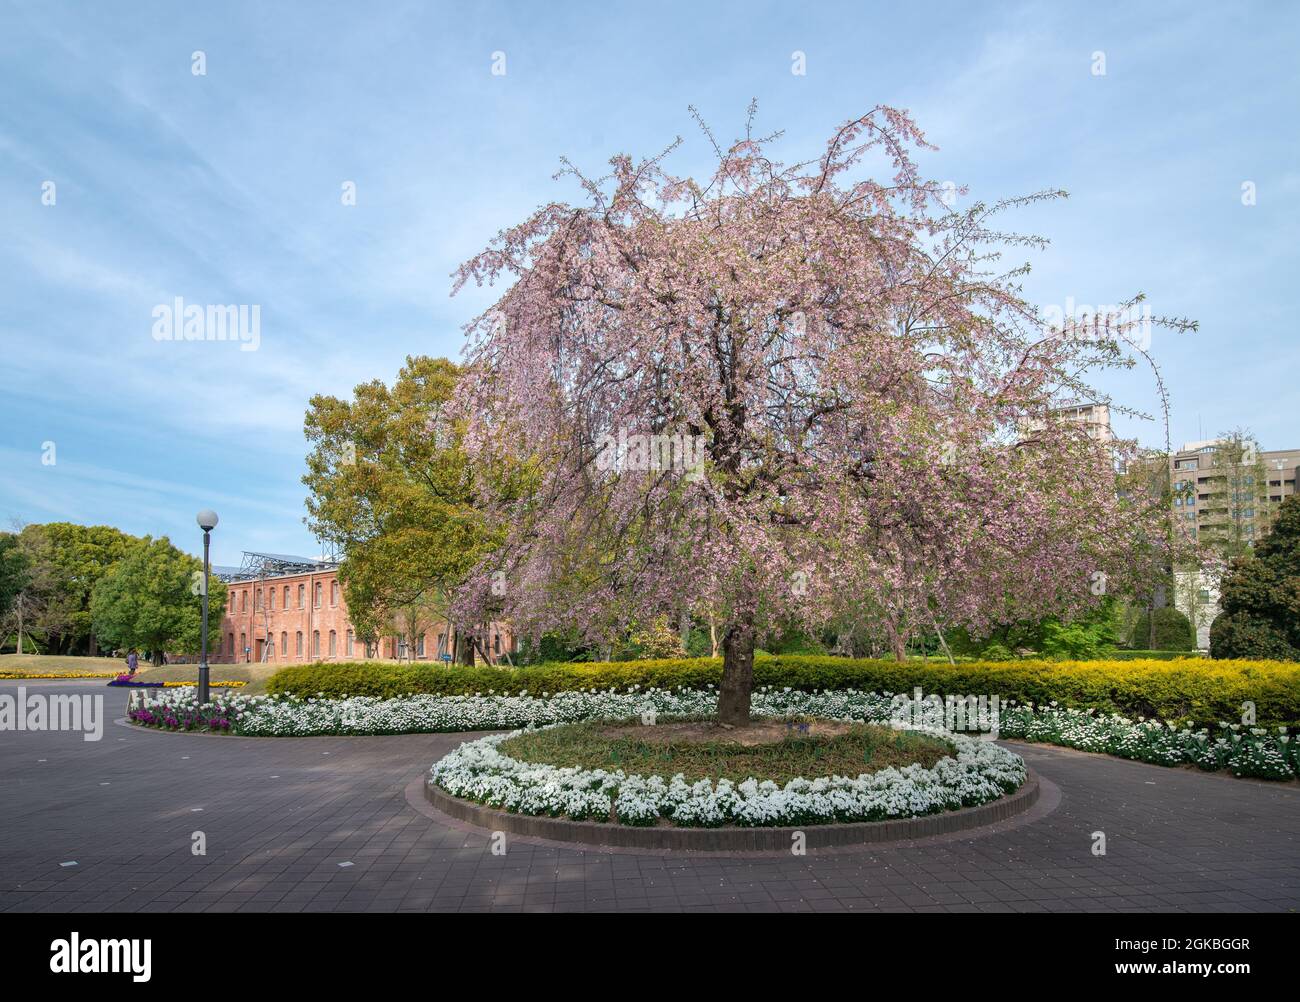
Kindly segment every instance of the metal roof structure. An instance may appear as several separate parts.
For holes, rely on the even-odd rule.
[[[213,574],[225,581],[238,581],[330,570],[337,568],[338,560],[305,557],[293,555],[244,551],[241,567],[213,567]]]

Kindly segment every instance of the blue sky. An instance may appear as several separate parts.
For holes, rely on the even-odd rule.
[[[450,272],[503,228],[570,188],[551,180],[562,154],[596,171],[613,151],[652,155],[680,134],[686,142],[670,164],[680,172],[707,170],[708,151],[686,110],[693,103],[724,140],[741,130],[748,100],[758,98],[760,128],[784,130],[789,159],[817,152],[835,126],[881,102],[908,108],[940,151],[923,157],[925,175],[966,185],[982,201],[1059,186],[1072,198],[1014,216],[1015,225],[1053,240],[1024,287],[1036,303],[1114,303],[1142,290],[1156,312],[1197,318],[1199,334],[1155,333],[1152,346],[1172,394],[1174,444],[1244,424],[1270,449],[1300,446],[1300,346],[1287,312],[1294,298],[1300,213],[1300,63],[1300,6],[1292,4],[602,3],[101,3],[2,3],[0,16],[0,521],[108,523],[198,549],[193,512],[209,504],[223,517],[213,541],[216,562],[237,563],[241,549],[318,553],[302,521],[303,414],[308,397],[394,376],[405,354],[459,355],[462,323],[488,303],[484,292],[449,298]],[[260,304],[261,345],[159,342],[151,336],[153,308],[180,295],[188,302]],[[1119,400],[1154,409],[1151,378],[1134,371],[1100,381]],[[1159,445],[1159,426],[1118,421],[1119,431]],[[793,51],[806,53],[806,76],[791,73]],[[343,182],[356,183],[357,205],[342,205]],[[204,52],[207,75],[192,74],[193,52]],[[1244,181],[1255,184],[1257,204],[1241,204]],[[41,204],[44,182],[55,182],[56,204]],[[505,52],[505,76],[490,73],[496,51]],[[1092,73],[1096,51],[1105,53],[1105,76]]]

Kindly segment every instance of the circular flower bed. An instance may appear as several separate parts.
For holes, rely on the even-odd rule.
[[[990,742],[958,735],[942,736],[953,751],[928,767],[916,763],[853,775],[803,775],[781,783],[768,779],[700,778],[690,782],[682,772],[646,773],[522,761],[502,751],[501,745],[536,732],[521,730],[467,742],[432,766],[429,782],[455,796],[516,813],[646,826],[664,823],[688,827],[754,827],[863,822],[915,817],[987,803],[1017,790],[1027,778],[1022,758]],[[912,732],[899,732],[909,738],[929,738]]]

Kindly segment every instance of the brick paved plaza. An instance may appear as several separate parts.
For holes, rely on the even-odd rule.
[[[137,730],[109,722],[100,742],[85,742],[79,733],[0,732],[0,911],[572,911],[576,910],[951,911],[1293,911],[1300,907],[1300,786],[1239,780],[1038,746],[1016,746],[1043,779],[1043,797],[1028,813],[989,829],[867,849],[812,851],[805,857],[731,856],[593,851],[514,839],[503,857],[490,853],[488,835],[438,816],[418,797],[418,780],[430,763],[464,739],[464,735],[286,739],[234,738]],[[103,693],[108,720],[123,717],[126,693],[101,683],[25,682],[28,690]],[[1106,833],[1107,855],[1092,856],[1093,831]],[[192,855],[191,834],[206,834],[207,856]]]

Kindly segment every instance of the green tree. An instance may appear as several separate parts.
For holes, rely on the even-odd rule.
[[[1039,656],[1057,659],[1085,660],[1100,657],[1117,645],[1123,616],[1122,604],[1108,595],[1093,609],[1067,622],[1054,617],[999,626],[984,637],[972,637],[964,630],[952,631],[947,640],[955,653],[987,660],[1006,660],[1016,656],[1016,652],[1027,650]]]
[[[163,652],[194,653],[200,648],[202,561],[175,548],[167,538],[143,538],[95,584],[91,598],[91,612],[94,631],[106,644],[152,652],[154,664],[161,664]],[[214,578],[209,586],[209,622],[219,621],[225,607],[226,584]]]
[[[21,655],[29,646],[35,653],[57,647],[58,638],[67,631],[73,609],[72,603],[61,585],[50,542],[40,526],[27,525],[16,535],[16,546],[26,569],[19,588],[11,601],[10,610],[4,622],[4,637],[15,636],[17,652]]]
[[[29,579],[29,563],[17,536],[11,533],[0,533],[0,622],[6,621],[14,607],[16,601],[26,586]]]
[[[1223,612],[1214,620],[1210,634],[1211,656],[1215,658],[1248,658],[1300,660],[1300,495],[1291,495],[1281,503],[1269,532],[1259,541],[1249,555],[1234,560],[1221,585],[1220,605]]]
[[[71,523],[46,523],[23,528],[32,562],[37,565],[37,578],[45,583],[42,612],[34,626],[44,634],[50,650],[56,653],[95,653],[96,641],[92,631],[91,596],[95,585],[126,553],[137,539],[113,527],[102,525],[88,526]]]
[[[461,371],[451,361],[409,356],[391,388],[378,379],[355,387],[352,401],[321,395],[311,398],[303,430],[314,447],[307,459],[308,524],[317,537],[334,542],[344,555],[340,571],[351,618],[359,636],[369,645],[396,622],[412,620],[412,610],[441,610],[448,636],[456,634],[458,660],[473,662],[474,633],[484,624],[454,622],[449,596],[478,560],[494,546],[499,535],[481,519],[480,493],[505,483],[496,470],[473,469],[462,451],[462,427],[449,413]]]
[[[587,662],[598,660],[598,654],[592,647],[583,644],[576,630],[571,629],[563,632],[545,633],[539,638],[523,637],[518,663],[523,664],[535,664],[553,662]]]

